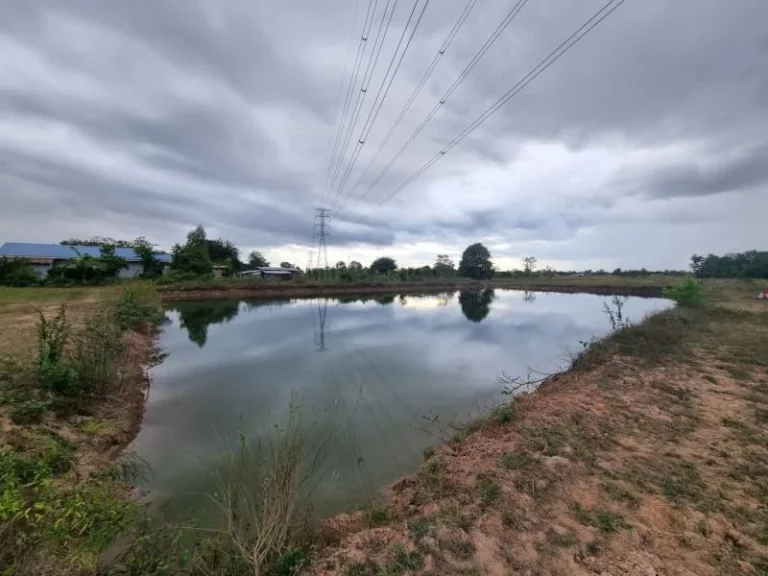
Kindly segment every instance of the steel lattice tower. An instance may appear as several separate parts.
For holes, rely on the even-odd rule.
[[[315,223],[314,244],[317,249],[317,259],[316,263],[317,267],[328,268],[327,243],[327,238],[330,234],[330,208],[316,207]]]

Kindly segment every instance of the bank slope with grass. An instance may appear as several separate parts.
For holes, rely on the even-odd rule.
[[[382,276],[378,279],[362,281],[345,281],[341,280],[319,281],[297,278],[283,283],[250,278],[225,278],[160,285],[158,291],[164,301],[211,299],[236,299],[326,297],[373,294],[412,294],[485,289],[490,288],[566,293],[589,293],[603,295],[619,294],[652,297],[660,297],[665,288],[676,286],[685,281],[685,276],[657,274],[648,276],[628,277],[606,275],[576,276],[539,276],[501,277],[481,281],[453,276],[402,281],[395,277]]]
[[[161,318],[152,287],[137,284],[125,289],[89,289],[29,292],[30,298],[13,298],[22,292],[5,292],[0,317],[6,336],[0,359],[0,573],[13,575],[92,574],[98,570],[100,554],[122,534],[136,526],[141,512],[131,501],[129,483],[134,466],[130,460],[116,461],[117,454],[138,432],[143,411],[146,382],[144,366],[152,361],[154,332]]]
[[[321,550],[308,573],[353,576],[388,574],[698,574],[768,574],[768,303],[755,301],[751,285],[725,282],[707,284],[708,304],[665,311],[588,346],[574,358],[572,370],[547,380],[536,392],[522,395],[485,419],[477,431],[427,455],[418,473],[395,483],[385,503],[374,510],[335,517],[324,525]]]

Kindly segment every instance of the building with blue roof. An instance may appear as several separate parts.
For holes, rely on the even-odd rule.
[[[0,246],[0,258],[24,259],[40,277],[45,277],[53,267],[63,265],[81,255],[88,255],[98,259],[100,255],[100,246],[74,246],[55,244],[9,242]],[[128,267],[120,271],[119,277],[124,278],[136,277],[144,271],[140,256],[133,249],[118,247],[115,250],[115,255],[126,259]],[[171,262],[171,255],[167,253],[159,253],[154,257],[164,266]]]

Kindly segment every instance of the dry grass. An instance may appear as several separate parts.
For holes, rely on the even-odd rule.
[[[40,288],[13,288],[0,286],[0,359],[4,357],[26,358],[35,350],[36,327],[39,317],[38,310],[47,316],[54,315],[62,303],[67,303],[68,314],[74,324],[78,325],[87,312],[96,304],[115,295],[115,287]]]

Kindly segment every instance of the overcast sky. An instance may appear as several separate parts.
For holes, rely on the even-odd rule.
[[[431,0],[343,190],[336,188],[328,259],[369,261],[388,254],[404,265],[429,263],[442,251],[457,258],[468,243],[483,241],[501,267],[516,267],[526,254],[560,268],[683,268],[691,253],[766,249],[768,193],[768,2],[762,0],[629,0],[412,185],[388,199],[391,193],[604,4],[604,0],[530,0],[401,157],[373,188],[369,187],[517,1],[479,0],[388,144],[374,157],[404,105],[467,4],[467,0]],[[311,241],[314,209],[326,195],[331,154],[369,0],[68,0],[0,0],[0,241],[49,241],[97,235],[128,239],[143,235],[166,249],[199,223],[245,250],[261,249],[274,261],[291,260],[305,266]],[[395,11],[349,141],[340,174],[344,174],[415,2],[389,0]],[[378,0],[361,69],[361,81],[387,1]],[[407,37],[426,0],[419,0]]]

